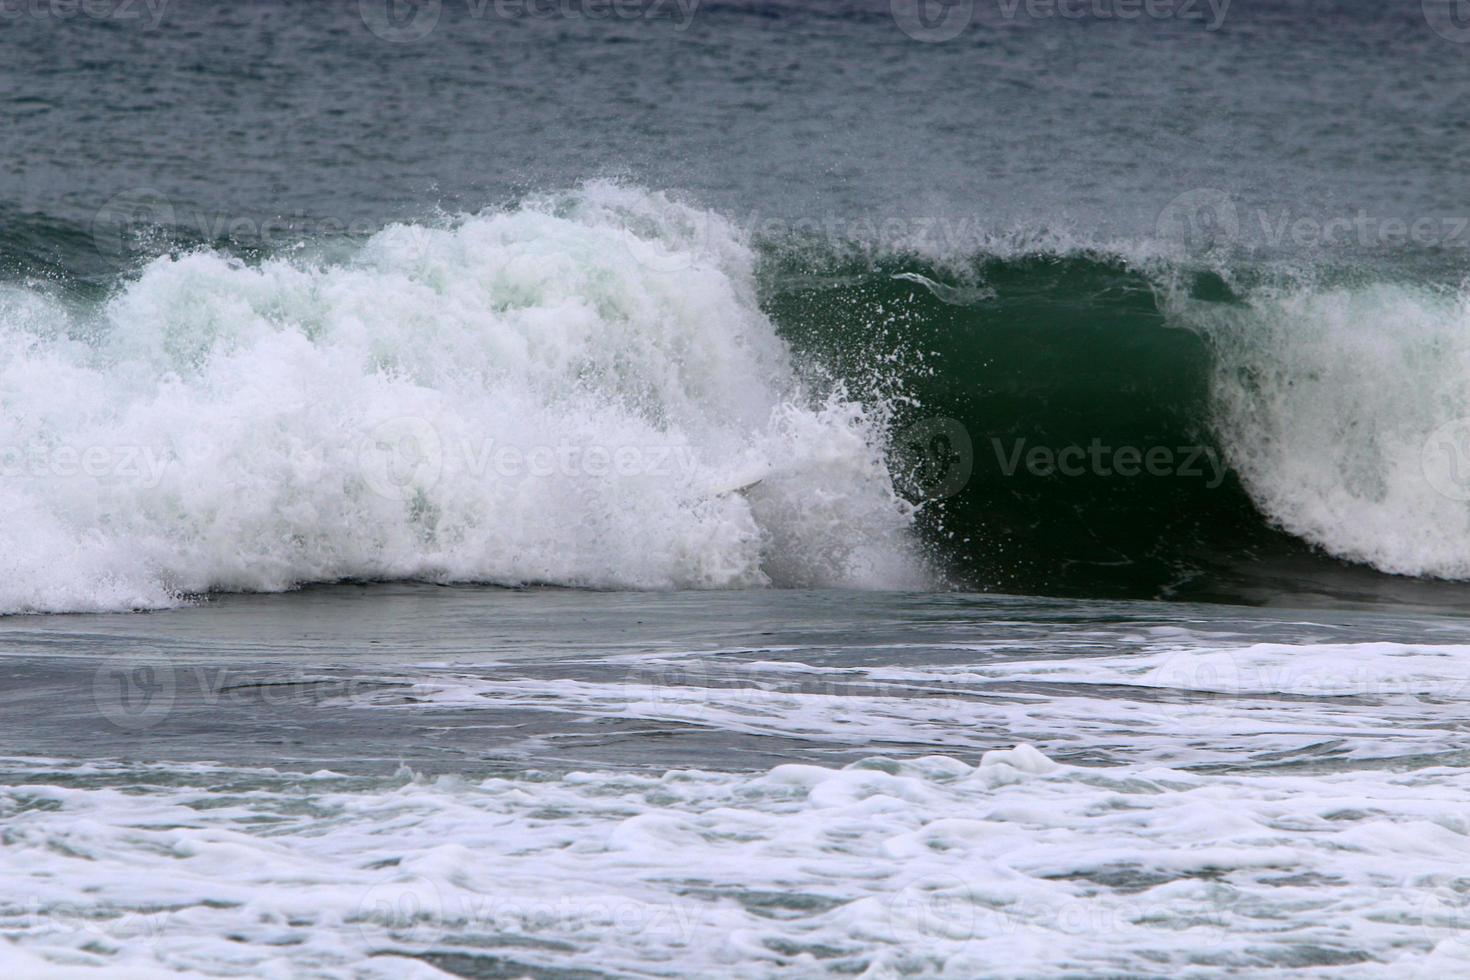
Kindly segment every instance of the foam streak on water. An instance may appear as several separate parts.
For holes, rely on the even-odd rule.
[[[300,779],[216,770],[123,774],[100,767],[33,767],[25,784],[0,791],[9,826],[0,927],[21,946],[5,956],[12,971],[44,962],[255,973],[362,970],[368,975],[403,975],[413,962],[540,975],[603,975],[1036,975],[1073,971],[1150,974],[1205,967],[1345,966],[1452,974],[1470,961],[1457,868],[1470,858],[1464,814],[1445,770],[1327,776],[1209,776],[1151,767],[1072,768],[1023,745],[967,762],[945,755],[834,768],[790,764],[752,775],[677,770],[649,776],[589,771],[561,779],[397,780],[372,786],[325,774]],[[209,790],[244,778],[251,789]]]
[[[876,594],[758,591],[645,595],[395,587],[245,598],[145,617],[50,617],[11,621],[3,636],[14,657],[4,737],[28,756],[1,761],[0,949],[10,973],[86,964],[156,973],[539,976],[911,976],[1171,975],[1294,969],[1310,976],[1457,975],[1470,959],[1464,866],[1470,856],[1462,773],[1469,746],[1457,720],[1470,700],[1470,631],[1451,618],[1246,611],[1217,607]],[[201,692],[189,678],[220,678]]]

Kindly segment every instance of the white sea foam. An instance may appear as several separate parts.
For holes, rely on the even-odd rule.
[[[1470,966],[1464,708],[1470,701],[1470,647],[1464,620],[1344,613],[1322,616],[1204,606],[881,595],[833,612],[830,593],[691,593],[641,598],[551,590],[464,597],[457,617],[453,590],[388,589],[241,600],[151,617],[6,629],[18,705],[45,703],[58,714],[15,743],[152,758],[253,759],[232,763],[0,759],[0,971],[25,977],[97,969],[138,974],[381,976],[456,974],[663,976],[1256,976],[1462,976]],[[110,640],[128,650],[145,634],[212,649],[212,662],[148,674],[149,725],[118,730],[109,679],[129,653],[93,659]],[[395,752],[461,773],[433,778],[376,769]],[[360,767],[374,775],[280,772],[289,765]],[[330,669],[303,629],[335,637]],[[192,744],[201,724],[231,733]],[[322,742],[304,755],[291,732]]]
[[[1415,286],[1380,283],[1354,287],[1300,287],[1259,290],[1242,306],[1197,303],[1182,311],[1184,320],[1206,331],[1216,353],[1213,417],[1229,461],[1264,514],[1280,526],[1339,557],[1364,562],[1394,574],[1470,579],[1470,300],[1467,295]]]
[[[0,867],[0,960],[23,975],[87,966],[140,972],[430,976],[429,963],[521,975],[580,969],[616,975],[1042,976],[1316,968],[1310,975],[1455,975],[1470,967],[1461,869],[1470,856],[1461,792],[1449,771],[1212,775],[1162,768],[1061,766],[1025,745],[967,761],[947,756],[861,762],[844,768],[791,764],[752,774],[677,770],[655,775],[581,771],[558,779],[400,779],[391,784],[198,767],[164,770],[30,766],[25,784],[0,787],[0,812],[7,814],[6,861]]]
[[[347,261],[271,260],[254,267],[212,251],[157,259],[98,312],[79,313],[32,291],[13,290],[0,297],[0,512],[0,610],[106,610],[169,605],[183,592],[275,589],[342,577],[443,579],[637,588],[803,585],[906,587],[924,580],[907,536],[911,508],[895,495],[882,451],[884,410],[802,388],[785,345],[755,302],[751,252],[729,226],[657,194],[596,183],[573,193],[436,227],[398,226],[382,231]]]

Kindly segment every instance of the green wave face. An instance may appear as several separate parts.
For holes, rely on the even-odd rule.
[[[835,381],[889,422],[888,468],[918,511],[917,524],[933,563],[955,587],[1044,595],[1310,602],[1399,602],[1462,608],[1470,567],[1470,299],[1458,285],[1458,255],[1424,252],[1390,275],[1382,262],[1292,272],[1242,254],[1196,266],[1095,249],[977,253],[946,263],[896,249],[790,238],[755,242],[755,282],[761,306],[822,392]],[[158,329],[149,303],[131,303],[174,280],[150,263],[157,251],[193,256],[176,288],[207,297],[272,268],[269,249],[233,239],[206,243],[179,227],[144,228],[139,250],[104,256],[94,229],[38,215],[1,211],[0,276],[20,298],[80,309],[75,322],[58,312],[54,333],[117,315],[143,333]],[[749,241],[707,214],[635,189],[606,185],[570,195],[584,204],[569,254],[595,257],[625,230],[654,251],[627,274],[691,291],[691,310],[708,302],[686,264],[748,303]],[[365,261],[357,241],[312,242],[306,276],[341,267],[399,270],[381,250],[455,234],[453,224],[386,232]],[[528,206],[538,234],[564,234],[566,216]],[[436,348],[409,337],[398,354],[428,357]],[[195,303],[170,305],[186,328]],[[688,228],[729,233],[701,243]],[[861,547],[861,532],[840,531],[845,546]],[[479,260],[455,275],[481,274]],[[373,273],[364,288],[384,288]],[[485,395],[462,392],[465,405]]]
[[[1253,459],[1255,431],[1219,424],[1222,393],[1248,392],[1253,383],[1289,392],[1298,379],[1259,377],[1277,351],[1250,353],[1256,308],[1212,273],[1153,275],[1105,254],[976,257],[960,270],[909,257],[866,262],[787,247],[766,248],[761,273],[766,306],[789,342],[858,390],[880,389],[900,406],[890,458],[911,499],[922,501],[920,525],[935,556],[959,586],[1017,593],[1269,601],[1279,594],[1442,603],[1452,586],[1391,576],[1333,555],[1259,509],[1251,480],[1269,497],[1269,479],[1243,474],[1238,464]],[[1268,389],[1259,393],[1266,406],[1281,400]]]

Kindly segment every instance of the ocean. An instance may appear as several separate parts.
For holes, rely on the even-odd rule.
[[[1469,22],[1458,3],[1249,0],[417,0],[0,0],[0,777],[0,968],[6,976],[633,977],[1453,976],[1470,967],[1470,734],[1470,371]]]

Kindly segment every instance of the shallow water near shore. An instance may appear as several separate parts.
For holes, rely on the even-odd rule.
[[[323,587],[284,595],[219,597],[191,607],[141,615],[13,617],[0,621],[7,859],[0,922],[17,968],[73,962],[118,967],[401,975],[419,968],[467,976],[644,976],[716,971],[740,975],[1105,972],[1157,976],[1216,968],[1455,972],[1470,955],[1462,862],[1470,855],[1461,776],[1470,742],[1458,718],[1470,696],[1470,620],[1434,614],[949,595],[778,591],[635,593],[384,585]]]

